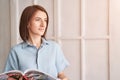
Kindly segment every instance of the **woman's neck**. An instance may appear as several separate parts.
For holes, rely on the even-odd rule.
[[[40,47],[42,42],[42,38],[40,37],[38,37],[30,36],[28,40],[30,43],[31,44],[35,46],[37,47],[35,48],[39,48]]]

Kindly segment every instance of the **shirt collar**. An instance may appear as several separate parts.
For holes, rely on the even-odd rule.
[[[41,46],[45,45],[49,45],[49,42],[44,38],[42,38],[42,42]],[[27,41],[25,42],[23,42],[23,48],[27,47],[28,46],[32,46],[32,44],[31,44]]]

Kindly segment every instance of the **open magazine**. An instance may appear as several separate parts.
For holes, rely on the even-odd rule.
[[[58,80],[60,79],[56,79],[50,75],[46,73],[38,71],[39,70],[28,70],[24,72],[24,73],[18,70],[14,70],[0,74],[0,80]]]

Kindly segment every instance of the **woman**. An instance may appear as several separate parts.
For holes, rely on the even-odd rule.
[[[48,27],[49,17],[47,11],[41,6],[37,5],[33,5],[25,8],[23,12],[21,17],[19,29],[21,38],[22,38],[23,42],[20,43],[15,46],[10,50],[10,54],[9,54],[7,62],[5,68],[5,73],[6,71],[15,70],[20,70],[24,72],[27,69],[37,69],[41,71],[45,72],[57,78],[60,78],[62,80],[68,80],[63,71],[68,65],[68,63],[64,56],[60,47],[58,44],[52,41],[49,41],[45,39],[45,35]]]

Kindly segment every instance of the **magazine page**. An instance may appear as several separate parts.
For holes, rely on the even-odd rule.
[[[59,80],[61,79],[57,79],[48,74],[44,72],[40,72],[39,70],[26,70],[24,73],[18,70],[13,70],[0,74],[0,80]]]
[[[23,73],[21,71],[15,70],[11,70],[13,71],[10,71],[0,74],[0,80],[24,80],[23,77]]]
[[[44,72],[40,72],[39,70],[27,70],[26,72],[25,70],[24,76],[29,80],[58,80],[56,79],[50,75]]]

